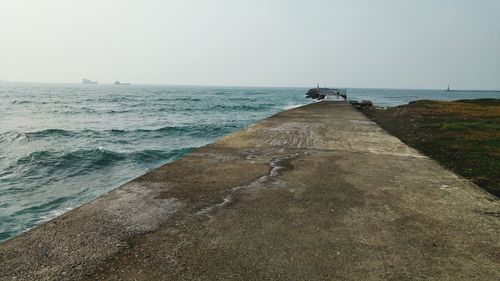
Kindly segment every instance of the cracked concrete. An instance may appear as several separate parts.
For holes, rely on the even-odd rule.
[[[0,278],[4,280],[97,280],[423,280],[500,280],[499,201],[473,184],[449,171],[387,133],[347,103],[321,102],[285,111],[226,137],[213,144],[198,149],[180,160],[164,165],[97,199],[24,234],[0,244]]]

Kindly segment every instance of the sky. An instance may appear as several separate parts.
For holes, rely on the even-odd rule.
[[[329,87],[408,88],[443,89],[449,84],[455,89],[500,89],[500,0],[286,0],[119,0],[0,0],[0,79],[12,81],[79,83],[83,77],[110,84],[117,80],[140,84],[205,85],[232,86],[279,86],[300,87],[315,86],[317,82]]]

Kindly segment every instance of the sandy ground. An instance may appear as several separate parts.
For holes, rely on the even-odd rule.
[[[447,170],[390,135],[346,103],[321,102],[283,112],[199,149],[179,160],[161,167],[85,205],[0,245],[0,278],[4,280],[101,280],[450,280],[500,280],[500,202],[470,182]]]

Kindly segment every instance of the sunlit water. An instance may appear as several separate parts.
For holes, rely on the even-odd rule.
[[[210,143],[218,138],[285,109],[308,103],[304,98],[305,88],[257,88],[158,86],[66,85],[58,84],[22,84],[0,83],[0,242],[92,199],[149,170],[180,157],[197,147]],[[481,97],[500,97],[499,93],[451,93],[440,91],[364,89],[348,89],[348,96],[353,99],[368,99],[381,106],[393,106],[419,99],[444,99],[448,100]]]

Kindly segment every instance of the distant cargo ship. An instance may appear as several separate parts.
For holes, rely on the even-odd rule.
[[[82,84],[95,84],[99,83],[97,81],[93,81],[89,79],[83,78],[82,80]]]
[[[114,85],[130,85],[130,83],[124,82],[116,81],[115,80]]]

